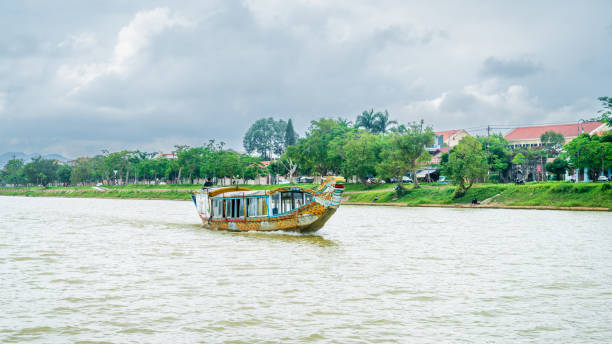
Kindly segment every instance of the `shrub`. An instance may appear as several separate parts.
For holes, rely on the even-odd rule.
[[[589,185],[574,185],[574,189],[576,193],[585,193],[591,191],[592,187]]]
[[[551,191],[555,193],[568,193],[572,192],[574,188],[572,184],[559,184],[551,188]]]

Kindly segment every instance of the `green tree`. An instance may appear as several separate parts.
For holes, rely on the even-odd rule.
[[[296,145],[297,141],[297,135],[293,127],[292,121],[293,120],[289,119],[286,126],[285,137],[284,136],[285,144],[285,149],[290,146]]]
[[[492,171],[498,174],[502,182],[506,180],[506,176],[510,168],[510,164],[513,152],[508,146],[508,141],[500,134],[493,134],[488,136],[482,136],[477,138],[483,147],[487,147],[487,161]]]
[[[381,146],[379,137],[375,135],[365,132],[354,132],[342,147],[343,162],[341,168],[345,176],[358,176],[363,183],[367,186],[367,176],[376,173],[376,164],[378,163]]]
[[[612,127],[612,97],[599,97],[598,99],[603,104],[601,104],[603,109],[598,111],[598,116],[592,119],[593,120],[605,122],[609,127]]]
[[[391,125],[398,125],[397,121],[393,120],[389,120],[389,115],[387,111],[385,109],[384,113],[380,112],[378,112],[374,115],[375,119],[372,125],[373,126],[371,131],[374,133],[385,133],[389,130]]]
[[[307,133],[306,137],[299,139],[297,145],[293,146],[285,153],[284,158],[290,159],[304,170],[318,173],[325,176],[329,172],[336,174],[339,172],[343,161],[339,147],[342,147],[347,139],[348,133],[358,130],[349,127],[344,123],[330,119],[323,118],[317,121],[312,121]]]
[[[178,169],[177,172],[176,182],[178,183],[182,183],[182,178],[181,180],[182,172],[182,171],[184,167],[184,161],[179,159],[178,157],[182,155],[184,152],[190,148],[188,145],[174,145],[175,149],[173,153],[177,158],[173,164],[172,165],[176,167]]]
[[[56,174],[58,167],[57,163],[55,161],[47,159],[43,159],[42,157],[38,156],[28,163],[24,165],[23,170],[24,175],[28,183],[35,184],[41,184],[46,187],[50,183],[56,180]]]
[[[162,157],[157,158],[149,159],[142,160],[138,165],[138,173],[144,178],[149,181],[153,181],[157,185],[160,177],[164,177],[170,163],[169,159]]]
[[[204,157],[208,152],[205,148],[199,147],[195,147],[183,150],[182,150],[177,154],[177,158],[180,165],[184,170],[188,172],[188,178],[191,184],[193,184],[194,178],[199,175],[200,168],[204,162]]]
[[[90,159],[87,159],[87,163],[89,172],[88,180],[97,182],[106,180],[107,181],[109,180],[109,176],[108,171],[105,166],[104,161],[105,155],[97,155]],[[72,176],[71,179],[72,182]]]
[[[59,182],[64,183],[70,183],[71,173],[72,168],[70,166],[66,165],[60,165],[56,173],[57,174],[56,178]]]
[[[393,135],[385,136],[381,139],[381,145],[380,160],[376,165],[376,173],[379,178],[387,179],[392,178],[398,179],[400,193],[403,192],[403,177],[409,169],[409,166],[401,160],[403,156],[397,147],[400,146],[399,133],[395,132]]]
[[[525,162],[525,155],[521,152],[519,152],[513,157],[512,162],[515,165],[522,166]]]
[[[25,183],[25,178],[23,174],[23,170],[24,162],[22,159],[15,159],[13,156],[13,159],[9,160],[5,165],[2,170],[0,174],[1,178],[5,183],[10,184],[17,185]]]
[[[601,162],[601,167],[595,168],[593,170],[598,170],[599,174],[603,175],[606,170],[612,167],[612,133],[610,131],[605,135],[600,137],[595,135],[594,139],[599,142],[597,147],[595,153],[599,158]]]
[[[435,135],[429,126],[423,129],[423,120],[419,123],[413,123],[407,128],[407,132],[402,134],[392,133],[383,146],[383,150],[381,154],[383,160],[378,166],[377,171],[383,176],[387,176],[391,175],[399,177],[399,183],[401,189],[403,186],[401,177],[408,171],[412,171],[415,189],[419,187],[418,181],[416,177],[416,171],[419,164],[429,161],[432,158],[424,147],[433,145]]]
[[[566,172],[569,167],[567,160],[563,158],[557,157],[551,162],[546,164],[546,170],[551,173],[555,175],[555,179],[557,180],[561,180],[561,176],[566,173]]]
[[[122,150],[122,151],[110,153],[104,157],[104,165],[106,170],[106,174],[110,176],[119,184],[126,184],[129,177],[130,161],[130,157],[133,153],[132,151]]]
[[[92,165],[87,160],[83,159],[77,159],[76,164],[72,167],[71,171],[70,180],[71,184],[77,185],[88,182],[92,180]]]
[[[607,137],[601,137],[595,133],[592,137],[586,133],[584,133],[575,138],[564,146],[571,163],[573,166],[580,169],[589,168],[590,172],[590,178],[595,179],[600,171],[607,168],[612,162],[612,157],[609,157],[607,148],[609,143],[605,141]]]
[[[284,152],[286,145],[285,138],[287,123],[282,120],[276,121],[271,117],[257,120],[248,130],[243,139],[243,145],[248,154],[256,152],[260,155],[262,159],[269,160],[273,154],[280,155]]]
[[[446,175],[450,177],[457,186],[454,195],[455,198],[462,197],[478,179],[484,178],[489,168],[486,158],[486,154],[482,149],[481,143],[476,139],[467,135],[453,149],[449,156],[448,161],[443,167]]]
[[[242,167],[240,154],[230,151],[223,150],[216,152],[216,164],[218,168],[217,172],[219,177],[229,177],[232,184],[234,178],[239,178],[241,174]]]
[[[560,133],[552,131],[547,131],[542,134],[540,138],[542,146],[546,149],[548,154],[558,154],[561,150],[565,141],[564,136]]]
[[[407,128],[404,124],[400,124],[398,125],[393,127],[388,130],[391,132],[397,133],[401,134],[406,133],[408,129]]]
[[[237,170],[236,177],[241,178],[246,181],[247,180],[252,180],[264,173],[264,169],[261,164],[261,159],[259,158],[243,154],[240,154],[237,163],[238,165]]]
[[[372,108],[371,110],[367,111],[367,110],[363,111],[362,114],[357,116],[355,123],[355,128],[363,128],[366,130],[371,132],[375,130],[377,117]]]

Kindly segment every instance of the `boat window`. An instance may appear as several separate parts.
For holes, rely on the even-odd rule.
[[[225,211],[224,216],[226,218],[239,218],[244,217],[244,203],[242,199],[224,199],[225,206],[224,207]]]
[[[267,199],[262,197],[263,198],[258,198],[258,210],[257,215],[260,216],[267,216],[268,212]]]
[[[229,218],[233,216],[231,216],[232,210],[232,204],[231,199],[224,199],[225,207],[224,216],[225,218]]]
[[[310,203],[313,199],[313,195],[309,193],[304,193],[304,200],[305,204]]]
[[[293,200],[292,193],[290,192],[281,192],[281,213],[287,212],[292,210],[293,208]]]
[[[277,215],[281,213],[281,193],[276,193],[270,196],[271,202],[271,215],[273,216]]]
[[[212,199],[211,202],[212,207],[211,208],[211,216],[214,218],[222,218],[223,216],[223,200],[221,199]]]
[[[258,203],[258,199],[256,198],[247,198],[246,200],[247,208],[247,212],[246,216],[250,217],[259,215],[258,214],[258,207],[257,209]]]
[[[302,206],[304,203],[304,193],[302,192],[294,192],[293,194],[294,204],[294,208],[298,208]]]
[[[245,215],[244,199],[237,199],[236,202],[237,211],[236,212],[239,218],[240,216],[242,219]]]
[[[267,216],[268,214],[267,202],[265,197],[258,197],[256,198],[247,198],[246,200],[247,208],[247,212],[246,216],[250,217]]]

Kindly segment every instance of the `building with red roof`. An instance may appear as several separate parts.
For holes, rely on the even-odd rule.
[[[435,132],[437,138],[436,143],[440,146],[446,145],[449,147],[453,147],[458,144],[461,139],[466,136],[470,136],[468,132],[463,129],[456,129],[458,130],[439,131]]]
[[[574,138],[583,133],[587,133],[591,135],[596,133],[601,134],[610,130],[610,128],[605,124],[601,122],[585,122],[583,123],[535,126],[517,127],[504,136],[511,146],[516,147],[534,147],[542,145],[541,144],[540,136],[548,131],[551,131],[559,133],[563,135],[566,143],[570,141]]]

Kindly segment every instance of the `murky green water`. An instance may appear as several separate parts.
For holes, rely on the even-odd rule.
[[[116,343],[180,343],[203,342],[356,343],[360,342],[445,343],[593,343],[612,342],[612,213],[508,210],[362,207],[342,206],[326,226],[314,236],[218,232],[201,229],[192,202],[0,197],[0,342],[25,343],[111,342]]]

